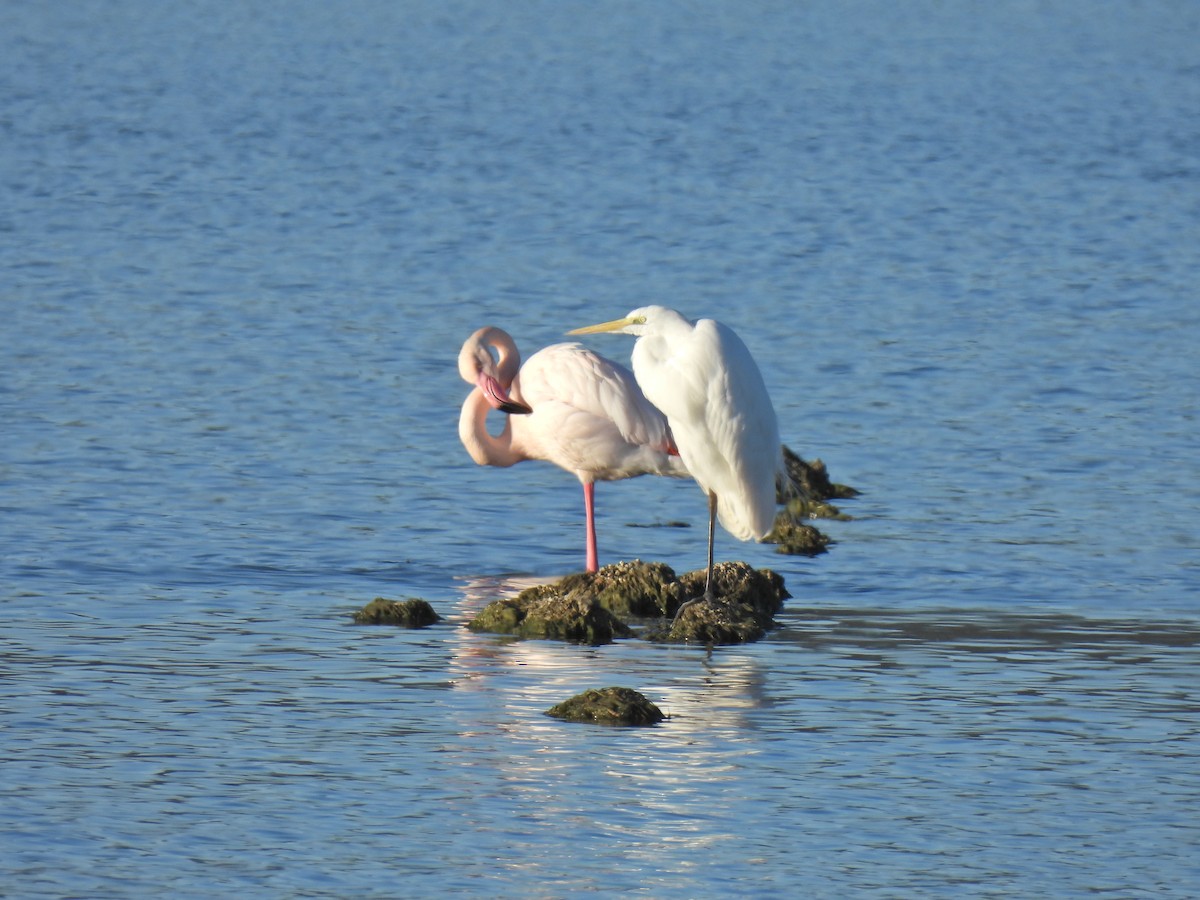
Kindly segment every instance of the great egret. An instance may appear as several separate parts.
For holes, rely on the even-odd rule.
[[[515,341],[500,328],[489,326],[477,330],[463,345],[457,361],[462,378],[477,387],[464,401],[458,426],[461,441],[477,464],[504,467],[529,459],[546,460],[575,474],[583,485],[586,525],[586,563],[588,572],[598,568],[594,513],[594,482],[652,474],[688,477],[688,473],[675,448],[666,419],[644,396],[630,370],[577,343],[560,343],[539,350],[522,367]],[[485,421],[490,407],[510,413],[499,436],[490,434]]]
[[[633,310],[624,318],[571,331],[571,335],[607,332],[637,335],[632,354],[632,368],[645,397],[665,414],[684,464],[709,499],[708,566],[704,598],[713,599],[713,541],[716,520],[738,540],[761,539],[771,532],[775,515],[777,479],[787,482],[776,415],[759,369],[744,343],[730,328],[712,319],[689,320],[678,312],[658,305]]]

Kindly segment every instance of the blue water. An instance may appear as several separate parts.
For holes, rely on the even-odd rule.
[[[1200,6],[1181,2],[793,3],[175,2],[12,2],[0,6],[0,336],[0,735],[0,885],[13,896],[560,896],[627,892],[649,896],[1194,896],[1200,892],[1200,690],[1200,482],[1196,479],[1200,256]],[[820,523],[838,542],[821,558],[793,558],[719,534],[717,556],[777,568],[793,594],[768,640],[715,652],[626,641],[597,649],[472,634],[461,623],[490,599],[582,566],[582,501],[575,479],[545,464],[476,468],[457,442],[457,347],[480,324],[501,324],[529,351],[650,301],[720,318],[738,330],[763,367],[788,445],[863,491],[848,522]],[[703,564],[705,499],[692,484],[646,478],[598,487],[601,562],[641,557],[688,570]],[[638,688],[673,716],[655,729],[612,730],[562,724],[540,713],[581,689],[611,684]],[[446,620],[418,633],[351,626],[348,615],[376,595],[426,597]],[[627,361],[628,338],[595,337],[595,348]]]

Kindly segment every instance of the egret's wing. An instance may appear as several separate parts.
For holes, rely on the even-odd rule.
[[[723,527],[741,540],[765,536],[772,528],[775,509],[775,478],[780,450],[777,421],[761,375],[747,348],[730,329],[712,320],[701,319],[685,334],[676,332],[670,341],[644,337],[645,349],[634,357],[642,386],[667,415],[685,465],[703,489],[718,494],[718,515]]]
[[[780,466],[781,445],[776,415],[760,371],[749,351],[733,331],[711,320],[701,320],[696,331],[716,347],[723,362],[721,377],[713,378],[709,386],[706,422],[714,444],[726,461],[728,479],[724,493],[718,491],[718,511],[723,527],[745,540],[748,536],[761,538],[770,532],[774,522],[776,475]]]

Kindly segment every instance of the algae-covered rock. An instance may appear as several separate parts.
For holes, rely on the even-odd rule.
[[[570,721],[614,725],[650,725],[658,723],[666,718],[659,708],[638,691],[622,687],[610,687],[602,689],[590,689],[547,710],[546,715]]]
[[[768,569],[758,570],[741,561],[717,563],[713,568],[713,599],[700,599],[685,606],[673,622],[647,637],[666,642],[694,642],[717,645],[743,643],[760,639],[774,624],[773,617],[789,596],[781,576]],[[705,569],[686,573],[680,580],[689,597],[702,597],[707,575]]]
[[[756,570],[744,562],[723,562],[714,566],[714,590],[720,602],[707,611],[702,604],[692,604],[672,627],[671,620],[687,598],[701,595],[705,587],[706,570],[693,571],[679,578],[665,564],[636,561],[605,566],[595,573],[573,574],[553,583],[528,588],[515,597],[498,600],[485,607],[467,626],[473,630],[515,635],[524,638],[556,639],[588,644],[600,644],[634,634],[624,618],[660,620],[640,635],[648,640],[726,644],[756,640],[774,625],[773,617],[789,594],[780,575],[768,569]]]
[[[554,639],[593,645],[608,643],[618,637],[627,637],[632,633],[628,626],[590,598],[576,594],[564,594],[547,585],[523,591],[518,597],[498,600],[485,607],[467,626],[472,630],[508,634],[530,639]]]
[[[471,630],[507,634],[515,634],[525,616],[525,610],[529,604],[520,602],[515,598],[504,598],[491,603],[478,613],[467,625]]]
[[[764,637],[770,626],[763,623],[750,607],[727,599],[718,595],[711,600],[702,598],[684,607],[676,618],[663,633],[658,634],[658,640],[670,643],[699,643],[713,645],[725,645],[752,642]]]
[[[777,514],[772,532],[764,539],[765,543],[776,543],[778,553],[793,555],[816,556],[826,552],[831,539],[813,526],[803,523],[793,510],[791,504],[805,502],[794,500],[789,502],[789,506]]]
[[[833,499],[850,499],[859,495],[859,491],[852,487],[832,482],[829,477],[824,463],[819,459],[807,462],[787,447],[782,447],[786,469],[791,478],[810,499],[817,501]],[[783,503],[785,498],[780,498],[778,502]]]
[[[715,563],[713,574],[713,590],[716,596],[729,602],[747,606],[755,616],[765,624],[770,624],[773,615],[781,609],[784,601],[792,595],[786,590],[782,576],[769,569],[755,569],[747,563],[740,561]],[[689,598],[699,596],[704,592],[707,573],[703,568],[685,574],[680,580]]]
[[[671,568],[663,563],[651,563],[635,560],[631,562],[619,562],[601,567],[598,571],[573,574],[562,579],[552,588],[564,594],[574,594],[591,598],[618,617],[651,618],[671,614],[685,600],[683,589]]]
[[[854,488],[832,482],[822,461],[818,459],[810,463],[804,460],[784,445],[782,449],[786,468],[794,489],[785,489],[782,484],[777,492],[777,502],[785,507],[777,514],[772,532],[765,538],[766,542],[778,544],[777,552],[793,555],[815,556],[825,552],[831,540],[814,527],[803,523],[805,519],[833,519],[846,521],[852,518],[827,501],[832,498],[848,499],[857,496],[859,492]]]
[[[521,626],[521,633],[527,637],[560,639],[572,642],[595,645],[610,642],[616,637],[626,637],[632,633],[628,626],[593,600],[573,594],[547,597],[531,605]]]
[[[410,598],[404,601],[398,601],[377,597],[370,602],[361,610],[354,614],[353,619],[356,624],[386,624],[412,628],[418,628],[439,622],[440,618],[427,601],[417,598]]]

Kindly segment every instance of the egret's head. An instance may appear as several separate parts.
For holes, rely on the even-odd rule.
[[[646,333],[648,325],[651,324],[657,312],[661,307],[650,306],[633,310],[623,318],[595,325],[587,326],[569,331],[568,335],[579,335],[599,333],[611,333],[628,334],[640,336]]]

